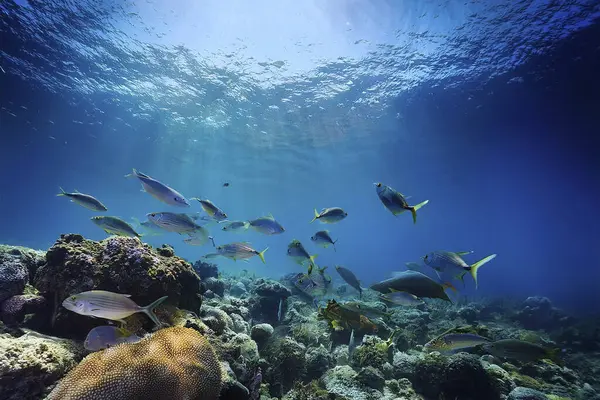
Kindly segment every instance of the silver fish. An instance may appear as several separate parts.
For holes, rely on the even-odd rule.
[[[477,288],[478,284],[478,269],[483,265],[495,258],[497,254],[493,254],[482,259],[471,265],[467,264],[460,256],[468,254],[472,252],[460,252],[434,251],[424,256],[423,259],[425,263],[436,271],[441,278],[440,273],[448,274],[452,277],[456,277],[462,281],[465,274],[469,272],[473,278]]]
[[[155,179],[140,172],[139,173],[135,168],[131,174],[126,175],[126,177],[136,177],[141,181],[143,190],[158,200],[170,205],[180,207],[189,207],[190,205],[186,198],[180,193]]]
[[[108,234],[112,234],[120,236],[141,237],[141,235],[134,230],[131,226],[124,221],[116,217],[108,216],[96,216],[91,218],[91,221],[104,230]]]
[[[106,325],[104,326],[99,326],[92,329],[88,334],[84,342],[84,348],[90,351],[97,351],[112,347],[122,343],[135,343],[142,339],[136,335],[129,332],[122,328],[115,327],[115,326]]]
[[[264,251],[259,252],[251,247],[250,248],[249,243],[243,242],[237,242],[218,246],[216,247],[217,253],[208,254],[203,257],[206,258],[212,258],[216,257],[221,256],[232,259],[235,261],[240,260],[245,260],[257,255],[259,256],[262,262],[266,264],[264,254],[268,249],[268,247],[263,250]]]
[[[192,198],[189,200],[197,200],[201,205],[205,212],[216,221],[223,221],[227,219],[227,214],[208,199]]]
[[[208,231],[204,228],[201,227],[200,229],[194,232],[193,236],[192,236],[188,238],[184,239],[184,242],[189,245],[196,246],[201,246],[205,245],[208,241],[210,239],[212,239],[212,237],[208,235]],[[214,246],[214,241],[213,244]]]
[[[416,223],[418,210],[430,201],[426,200],[414,206],[410,206],[406,201],[406,197],[399,192],[389,186],[378,183],[374,183],[378,197],[387,209],[395,216],[403,213],[406,211],[410,211],[412,215],[414,224]]]
[[[271,235],[280,234],[286,231],[281,224],[275,220],[273,216],[269,214],[269,216],[262,217],[252,220],[248,221],[250,227],[259,232],[267,235]]]
[[[278,321],[281,321],[282,317],[283,303],[283,299],[280,299],[279,305],[278,308]]]
[[[403,305],[401,306],[418,305],[424,302],[416,296],[410,293],[401,291],[394,291],[390,293],[384,293],[379,296],[383,301],[391,303],[394,305]]]
[[[162,212],[148,213],[147,216],[148,220],[152,222],[164,230],[181,234],[185,233],[192,236],[197,232],[201,232],[206,231],[206,229],[197,224],[189,215],[182,213]]]
[[[70,193],[64,191],[61,186],[61,193],[57,194],[57,196],[64,196],[69,198],[73,202],[84,207],[89,209],[93,211],[100,211],[102,212],[107,211],[107,208],[98,200],[94,197],[90,195],[81,193],[77,191]]]
[[[63,301],[62,305],[67,309],[81,315],[89,316],[118,321],[124,323],[123,319],[135,313],[141,312],[146,314],[157,326],[161,325],[153,310],[166,300],[168,296],[164,296],[144,307],[139,306],[126,295],[100,290],[93,290],[70,296]]]
[[[318,245],[325,248],[329,247],[329,245],[333,245],[334,251],[337,251],[335,247],[335,242],[336,244],[337,240],[334,241],[331,237],[328,230],[323,230],[315,233],[311,238],[311,240],[315,242]]]
[[[221,228],[223,231],[239,233],[245,231],[249,228],[250,223],[243,221],[229,221],[231,222],[226,222],[224,226]]]
[[[314,211],[314,217],[311,223],[317,220],[323,223],[335,223],[340,221],[347,217],[348,214],[342,208],[336,207],[330,208],[323,208],[319,213],[316,208]]]
[[[335,266],[335,269],[346,283],[355,289],[359,292],[359,297],[362,297],[362,288],[359,281],[351,270],[341,266]]]

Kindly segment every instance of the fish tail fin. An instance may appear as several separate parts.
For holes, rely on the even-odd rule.
[[[61,192],[62,193],[57,194],[57,196],[66,196],[66,191],[61,187],[59,187],[59,188]]]
[[[336,241],[333,241],[332,246],[333,244],[334,251],[337,252],[335,244],[336,244],[338,240],[334,240]]]
[[[262,251],[258,253],[258,255],[263,263],[266,264],[266,262],[264,256],[265,252],[270,248],[268,247],[266,248]]]
[[[454,291],[456,294],[457,290],[456,287],[450,282],[446,282],[441,285],[445,288],[443,289],[450,289]]]
[[[470,272],[475,282],[476,286],[477,289],[478,286],[478,282],[477,278],[478,274],[478,269],[483,265],[495,258],[498,255],[494,254],[491,254],[493,255],[488,256],[477,262],[471,265]]]
[[[138,176],[138,172],[134,167],[132,170],[132,173],[126,174],[124,177],[128,178],[132,177],[136,177]]]
[[[319,214],[316,208],[314,210],[314,218],[309,222],[311,223],[315,221],[319,216]]]
[[[417,217],[417,211],[429,202],[429,200],[426,200],[414,206],[411,206],[409,209],[411,212],[413,219],[413,223],[416,223]]]
[[[250,227],[250,223],[251,222],[247,221],[245,223],[244,221],[243,229],[246,230]]]
[[[162,324],[158,319],[155,313],[154,314],[154,309],[164,302],[168,297],[167,295],[156,300],[148,305],[144,307],[142,307],[141,311],[145,313],[157,326],[161,326]]]
[[[318,256],[316,253],[315,255],[311,255],[309,258],[310,264],[313,265],[318,268],[315,262],[315,260]]]

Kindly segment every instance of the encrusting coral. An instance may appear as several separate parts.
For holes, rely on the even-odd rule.
[[[160,330],[137,343],[120,345],[106,350],[90,354],[60,382],[46,400],[89,399],[120,400],[130,399],[180,400],[215,400],[219,398],[222,384],[222,369],[214,350],[205,337],[191,328],[173,327]]]

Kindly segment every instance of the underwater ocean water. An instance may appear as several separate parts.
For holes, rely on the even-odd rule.
[[[140,241],[154,247],[171,246],[175,255],[189,261],[215,263],[228,291],[240,282],[257,298],[268,298],[259,286],[314,269],[307,278],[328,272],[335,287],[351,285],[334,266],[348,268],[364,289],[408,269],[405,263],[420,263],[416,269],[442,285],[451,281],[454,287],[445,289],[455,305],[499,300],[519,303],[530,297],[569,315],[556,324],[566,327],[572,317],[595,318],[600,312],[600,270],[597,256],[600,246],[600,2],[592,0],[382,1],[339,0],[321,1],[249,1],[1,0],[0,11],[0,244],[49,251],[62,234],[76,234],[96,242],[111,236],[90,219],[96,216],[115,216],[142,234]],[[208,232],[197,246],[185,242],[195,235],[141,226],[149,213],[187,213]],[[289,393],[297,377],[276,378],[264,364],[261,373],[241,373],[230,359],[236,377],[256,400],[252,385],[268,384],[271,395]],[[50,304],[52,296],[76,294],[56,287],[82,279],[87,272],[61,275],[71,264],[66,264],[46,291],[30,268],[29,282]],[[244,314],[248,330],[263,321],[275,325],[290,317],[291,303],[256,301],[274,314]],[[269,235],[245,225],[238,234],[222,230],[228,221],[248,221],[271,215],[284,229]],[[389,186],[410,207],[428,200],[417,212],[414,223],[409,209],[396,216],[383,204],[394,196],[379,197],[377,183]],[[441,255],[440,251],[463,252],[462,283],[445,263],[431,268],[423,256]],[[408,378],[422,398],[493,399],[492,395],[464,394],[445,388],[430,393]],[[234,257],[203,257],[232,242],[247,242],[256,253]],[[95,212],[59,195],[62,191],[92,195],[108,209]],[[596,320],[588,340],[578,333],[581,355],[598,351],[600,325]],[[339,206],[347,216],[333,223],[311,222],[316,211]],[[135,169],[172,192],[144,193],[138,177],[125,177]],[[591,386],[586,394],[563,393],[562,398],[592,398],[600,384],[578,375],[571,383],[578,387]],[[290,242],[297,238],[315,262],[296,263],[289,255]],[[207,199],[227,214],[226,221],[217,221],[195,198]],[[86,286],[121,293],[134,290],[133,272],[118,287]],[[39,328],[41,334],[83,340],[80,332]],[[479,269],[477,288],[470,274],[471,264],[491,254],[498,255]],[[324,248],[311,239],[319,230],[328,230],[335,245]],[[131,297],[142,307],[169,293],[147,289],[148,298]],[[599,366],[582,355],[576,369],[600,372]],[[344,329],[343,342],[352,344],[361,327]],[[165,203],[176,193],[187,199],[189,208]],[[324,367],[324,387],[332,394],[335,378]],[[29,394],[13,391],[10,398],[40,398],[43,388]],[[71,253],[49,252],[44,268]],[[422,345],[434,337],[432,332],[406,340]],[[213,299],[211,319],[218,318],[225,306]],[[514,385],[540,390],[528,380],[514,378]],[[49,386],[81,360],[75,355],[70,367],[55,375]],[[342,398],[370,399],[359,390]],[[313,277],[309,290],[324,284]],[[55,307],[51,324],[62,319]],[[359,376],[375,372],[354,367]],[[342,368],[335,356],[328,367]],[[267,248],[264,264],[256,254]],[[0,379],[0,386],[11,387],[12,381]],[[386,394],[392,384],[374,389]]]

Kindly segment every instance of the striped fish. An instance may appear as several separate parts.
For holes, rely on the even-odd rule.
[[[91,218],[91,221],[104,230],[108,234],[112,234],[120,236],[138,237],[139,238],[142,236],[133,229],[129,224],[122,220],[116,217],[108,216],[96,216]]]
[[[90,195],[81,193],[77,191],[70,193],[64,191],[61,186],[61,193],[57,194],[57,196],[64,196],[69,198],[73,202],[79,205],[89,209],[93,211],[101,211],[99,212],[107,211],[107,208],[98,200],[94,197]]]
[[[190,205],[186,198],[182,194],[162,183],[134,169],[131,174],[126,175],[126,177],[135,177],[140,180],[144,191],[160,201],[173,206],[184,207],[189,207]]]
[[[88,316],[101,318],[118,321],[124,323],[123,319],[135,313],[141,312],[146,314],[157,326],[162,325],[152,310],[166,300],[168,296],[164,296],[144,307],[139,306],[126,295],[100,290],[93,290],[73,295],[64,300],[62,304],[65,308],[78,314]]]
[[[202,234],[208,236],[206,229],[197,224],[189,215],[183,213],[161,212],[148,213],[147,216],[148,220],[163,229],[167,231],[181,234],[185,233],[191,236],[198,232]]]

